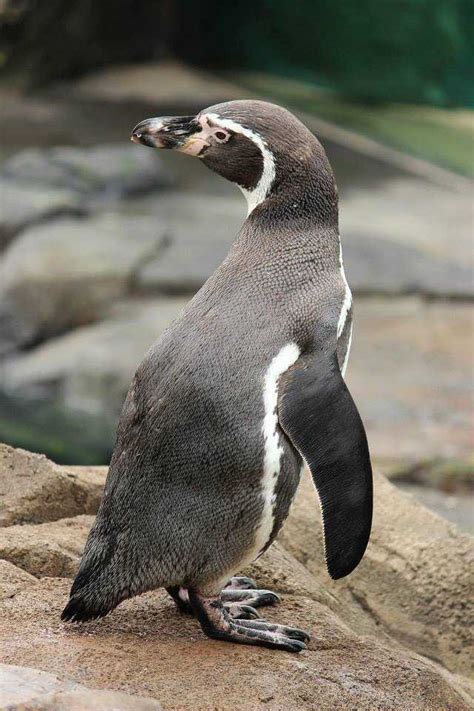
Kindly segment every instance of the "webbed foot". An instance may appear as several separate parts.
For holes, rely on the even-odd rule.
[[[306,648],[306,643],[309,639],[309,635],[305,632],[296,628],[269,623],[263,620],[234,619],[223,602],[221,595],[212,597],[204,596],[193,590],[189,590],[189,601],[206,635],[212,638],[243,644],[249,644],[281,649],[293,652],[300,652]]]
[[[256,608],[266,606],[274,605],[281,601],[279,596],[268,590],[258,590],[255,582],[249,578],[241,577],[233,577],[222,591],[220,596],[226,610],[233,619],[251,619],[260,618]],[[189,597],[187,589],[175,586],[166,588],[167,591],[174,600],[179,610],[183,613],[193,615],[194,613],[192,606],[189,601]]]

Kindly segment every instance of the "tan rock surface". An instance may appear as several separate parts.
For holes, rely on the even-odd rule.
[[[29,524],[12,526],[0,529],[0,557],[37,577],[73,577],[77,571],[79,563],[88,533],[94,519],[93,516],[80,515],[75,517],[34,525]]]
[[[473,571],[474,539],[403,494],[381,476],[375,476],[375,503],[373,532],[364,559],[352,575],[340,581],[331,581],[325,571],[319,510],[313,486],[307,473],[302,482],[292,512],[280,537],[282,544],[295,555],[324,587],[328,595],[333,594],[345,606],[345,615],[354,630],[364,633],[386,633],[419,653],[439,661],[451,670],[466,673],[472,672],[474,649],[472,631],[474,627]]]
[[[84,507],[92,508],[91,499],[74,500],[78,516],[36,524],[13,525],[0,530],[0,556],[10,558],[0,569],[7,572],[10,585],[0,603],[0,658],[8,664],[35,667],[71,683],[151,697],[168,709],[189,711],[197,709],[328,709],[465,710],[474,705],[474,688],[465,675],[469,670],[469,576],[472,539],[398,492],[389,482],[377,476],[374,533],[366,557],[356,572],[344,581],[331,582],[324,568],[317,499],[307,476],[280,540],[246,572],[256,578],[261,586],[282,593],[282,605],[264,612],[267,619],[300,626],[313,634],[308,649],[299,655],[214,641],[204,637],[196,620],[179,614],[165,591],[156,591],[123,603],[105,619],[83,625],[63,624],[59,616],[68,598],[71,581],[58,576],[73,576],[93,516],[83,514]],[[26,491],[35,479],[55,482],[55,498],[70,504],[70,481],[62,469],[80,477],[80,469],[57,467],[44,458],[4,448],[3,464],[21,492],[23,476]],[[29,709],[98,708],[111,699],[86,688],[83,697],[54,689],[37,705],[14,707]],[[51,499],[38,487],[48,517],[60,509],[47,509]],[[103,481],[105,472],[101,469],[92,472]],[[24,500],[16,510],[24,512]]]
[[[415,709],[420,711],[445,709],[462,710],[471,708],[466,683],[435,664],[396,645],[387,646],[374,639],[355,634],[325,606],[304,594],[285,595],[282,605],[267,617],[304,626],[312,632],[313,638],[307,651],[298,656],[271,650],[233,645],[206,639],[194,619],[181,616],[163,591],[148,594],[126,602],[104,620],[79,626],[60,623],[59,616],[68,595],[70,581],[45,578],[36,586],[0,603],[0,655],[6,663],[33,666],[70,680],[101,688],[106,687],[158,698],[166,709],[349,709]],[[290,569],[291,556],[285,553],[285,585],[297,589],[300,566],[296,561]],[[265,565],[279,577],[278,561],[274,569],[271,555]]]
[[[59,466],[48,460],[45,456],[31,453],[0,444],[0,526],[7,526],[18,523],[32,522],[39,523],[84,513],[94,514],[97,510],[106,476],[106,467],[75,467]]]
[[[12,597],[21,590],[29,586],[36,584],[36,579],[34,576],[10,562],[0,558],[0,599]]]
[[[0,701],[2,708],[8,711],[87,711],[92,708],[96,711],[129,711],[133,709],[137,711],[159,711],[162,707],[158,702],[150,698],[137,697],[122,693],[106,690],[90,689],[70,681],[61,679],[51,674],[30,668],[11,665],[0,664]]]

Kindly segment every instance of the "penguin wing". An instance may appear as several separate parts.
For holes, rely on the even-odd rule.
[[[308,465],[319,496],[322,512],[326,561],[329,573],[333,579],[338,579],[352,572],[361,560],[369,540],[372,518],[372,472],[367,440],[363,424],[355,404],[342,377],[335,352],[330,355],[321,348],[311,354],[302,356],[281,378],[279,388],[278,413],[280,425]]]

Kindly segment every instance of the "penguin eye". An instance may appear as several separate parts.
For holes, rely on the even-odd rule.
[[[214,136],[218,142],[222,143],[227,141],[230,138],[230,134],[222,130],[219,130],[214,133]]]

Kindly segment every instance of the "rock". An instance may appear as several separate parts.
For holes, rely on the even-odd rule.
[[[177,316],[187,302],[184,298],[151,298],[121,302],[110,312],[110,318],[100,323],[80,328],[70,333],[51,340],[22,356],[4,365],[3,381],[8,384],[9,392],[24,397],[37,397],[58,403],[71,410],[98,415],[115,425],[134,372],[150,346]]]
[[[130,100],[149,103],[156,106],[170,105],[174,107],[183,105],[183,111],[196,112],[206,107],[226,100],[242,98],[242,89],[221,78],[209,75],[174,61],[162,61],[109,67],[87,75],[67,85],[67,91],[79,98],[97,99],[122,103]]]
[[[258,648],[250,648],[206,639],[194,619],[179,614],[164,591],[150,593],[128,601],[103,620],[79,626],[62,624],[58,618],[68,596],[70,581],[44,578],[35,586],[0,604],[3,622],[0,631],[0,654],[6,663],[32,666],[39,657],[43,671],[79,682],[85,679],[92,686],[124,689],[135,694],[147,694],[159,699],[165,708],[193,709],[200,708],[304,709],[325,710],[355,708],[364,710],[383,709],[452,709],[458,711],[470,709],[469,681],[451,674],[435,663],[419,656],[396,644],[358,635],[325,606],[305,595],[286,594],[281,605],[267,617],[283,622],[290,622],[312,630],[313,638],[308,650],[299,656]],[[287,578],[298,577],[300,565],[287,553],[284,564]]]
[[[418,463],[425,460],[468,459],[472,450],[472,389],[471,366],[474,356],[474,346],[470,335],[474,326],[472,305],[464,303],[429,302],[413,297],[398,299],[358,297],[355,301],[353,345],[346,378],[365,423],[373,457]],[[149,298],[121,304],[103,321],[51,340],[4,364],[0,378],[13,397],[41,397],[46,402],[57,403],[71,411],[77,410],[95,417],[94,428],[98,417],[108,423],[107,444],[112,445],[115,424],[133,373],[146,351],[184,306],[185,298]]]
[[[144,266],[139,275],[139,284],[144,287],[173,292],[183,291],[194,292],[200,287],[224,259],[245,218],[245,206],[239,196],[210,195],[202,189],[217,191],[212,180],[199,180],[200,194],[171,192],[137,201],[134,208],[142,214],[156,214],[170,226],[170,241],[157,258]],[[472,266],[467,259],[460,259],[455,251],[451,254],[432,248],[421,240],[400,239],[390,230],[385,234],[379,234],[369,222],[363,231],[358,217],[354,224],[348,222],[342,233],[345,269],[353,293],[363,295],[397,295],[416,294],[427,296],[474,299],[474,281],[472,277]],[[349,192],[349,213],[352,209],[351,196]],[[193,178],[196,184],[200,175]]]
[[[423,179],[412,177],[387,165],[388,174],[380,170],[380,165],[371,161],[370,170],[363,181],[354,170],[345,182],[341,197],[341,231],[344,246],[357,243],[361,235],[380,243],[414,249],[426,257],[469,268],[473,266],[474,258],[471,247],[473,208],[472,199],[468,192],[461,194],[433,184]],[[356,155],[348,156],[346,151],[340,158],[357,160]],[[403,282],[404,277],[401,269],[400,278]]]
[[[66,188],[91,197],[116,197],[148,191],[155,188],[170,185],[171,181],[168,173],[164,170],[158,154],[152,151],[140,150],[124,141],[123,143],[88,147],[55,147],[43,149],[25,149],[3,163],[2,174],[4,178],[22,181],[36,185]]]
[[[89,708],[98,711],[129,711],[133,709],[139,711],[158,711],[162,708],[159,702],[153,699],[128,695],[124,693],[106,690],[90,689],[82,685],[36,669],[11,665],[0,664],[0,697],[3,709],[7,711],[84,711]]]
[[[281,543],[301,561],[317,580],[324,584],[327,592],[346,604],[346,619],[354,630],[364,634],[372,633],[386,634],[419,653],[438,661],[452,671],[466,673],[471,672],[474,649],[471,631],[474,626],[474,601],[470,593],[473,585],[474,538],[460,532],[453,526],[400,492],[383,477],[376,475],[374,524],[369,546],[362,562],[353,574],[337,582],[330,581],[325,571],[319,510],[310,477],[306,473],[286,525],[280,537]]]
[[[473,299],[474,295],[474,281],[472,277],[472,268],[464,263],[458,263],[440,256],[432,255],[425,250],[388,239],[354,232],[350,230],[343,236],[344,250],[344,263],[347,278],[354,294],[390,294],[394,295],[407,294],[419,294],[424,296]]]
[[[472,496],[472,491],[457,495],[454,493],[447,493],[441,490],[427,486],[422,486],[410,483],[397,482],[397,486],[402,490],[413,497],[424,506],[438,514],[450,522],[455,524],[462,531],[474,536],[474,522]]]
[[[376,513],[373,536],[365,558],[355,573],[343,581],[331,582],[324,568],[317,502],[310,480],[306,477],[281,538],[246,572],[256,577],[261,585],[282,592],[282,604],[265,612],[269,619],[309,629],[313,634],[308,650],[297,657],[277,651],[233,645],[205,638],[195,620],[180,614],[164,591],[151,592],[123,603],[106,618],[84,625],[61,624],[59,617],[69,594],[70,581],[51,576],[27,582],[15,594],[0,601],[0,656],[7,664],[34,666],[40,658],[42,670],[75,683],[86,679],[89,685],[159,698],[165,708],[264,708],[333,709],[451,709],[459,711],[473,707],[473,685],[459,673],[468,672],[470,623],[469,580],[473,540],[402,495],[381,477],[376,477]],[[12,526],[0,532],[0,551],[39,575],[72,575],[92,517],[80,516],[38,525]],[[23,465],[9,475],[20,484],[29,460],[19,451]],[[38,457],[29,454],[31,475],[38,476]],[[66,697],[57,708],[74,708],[70,699]],[[54,688],[43,691],[52,694],[63,690]],[[88,709],[93,701],[82,701]]]
[[[244,202],[229,198],[169,192],[155,200],[146,202],[147,210],[164,220],[168,226],[169,240],[164,248],[156,258],[143,265],[139,272],[137,282],[140,287],[157,291],[172,293],[182,292],[195,293],[224,259],[243,222],[245,215]]]
[[[21,590],[36,583],[36,578],[32,575],[21,568],[14,565],[10,562],[6,560],[0,559],[0,599],[12,597]]]
[[[59,333],[69,328],[96,320],[111,300],[126,294],[140,265],[155,255],[163,239],[163,228],[156,219],[143,217],[128,218],[111,213],[86,220],[59,219],[50,224],[33,227],[23,232],[7,250],[0,265],[0,342],[3,353]]]
[[[472,452],[472,402],[474,393],[472,379],[474,310],[471,304],[435,301],[431,302],[409,297],[402,299],[355,299],[354,324],[352,347],[346,379],[366,426],[371,452],[374,457],[406,459],[415,462],[452,459],[468,460]]]
[[[88,533],[94,520],[92,516],[80,515],[51,522],[33,525],[29,524],[15,525],[0,529],[0,558],[9,562],[36,577],[73,577],[76,573]]]
[[[0,445],[0,526],[8,526],[20,523],[41,523],[79,514],[94,514],[98,509],[106,474],[105,467],[62,467],[55,464],[42,455],[33,454],[20,449],[14,449],[5,445]]]
[[[29,226],[57,216],[71,215],[76,216],[85,214],[85,209],[77,195],[72,191],[61,186],[56,188],[40,185],[32,186],[13,181],[0,180],[1,207],[0,224],[0,250],[4,248],[20,231]]]

